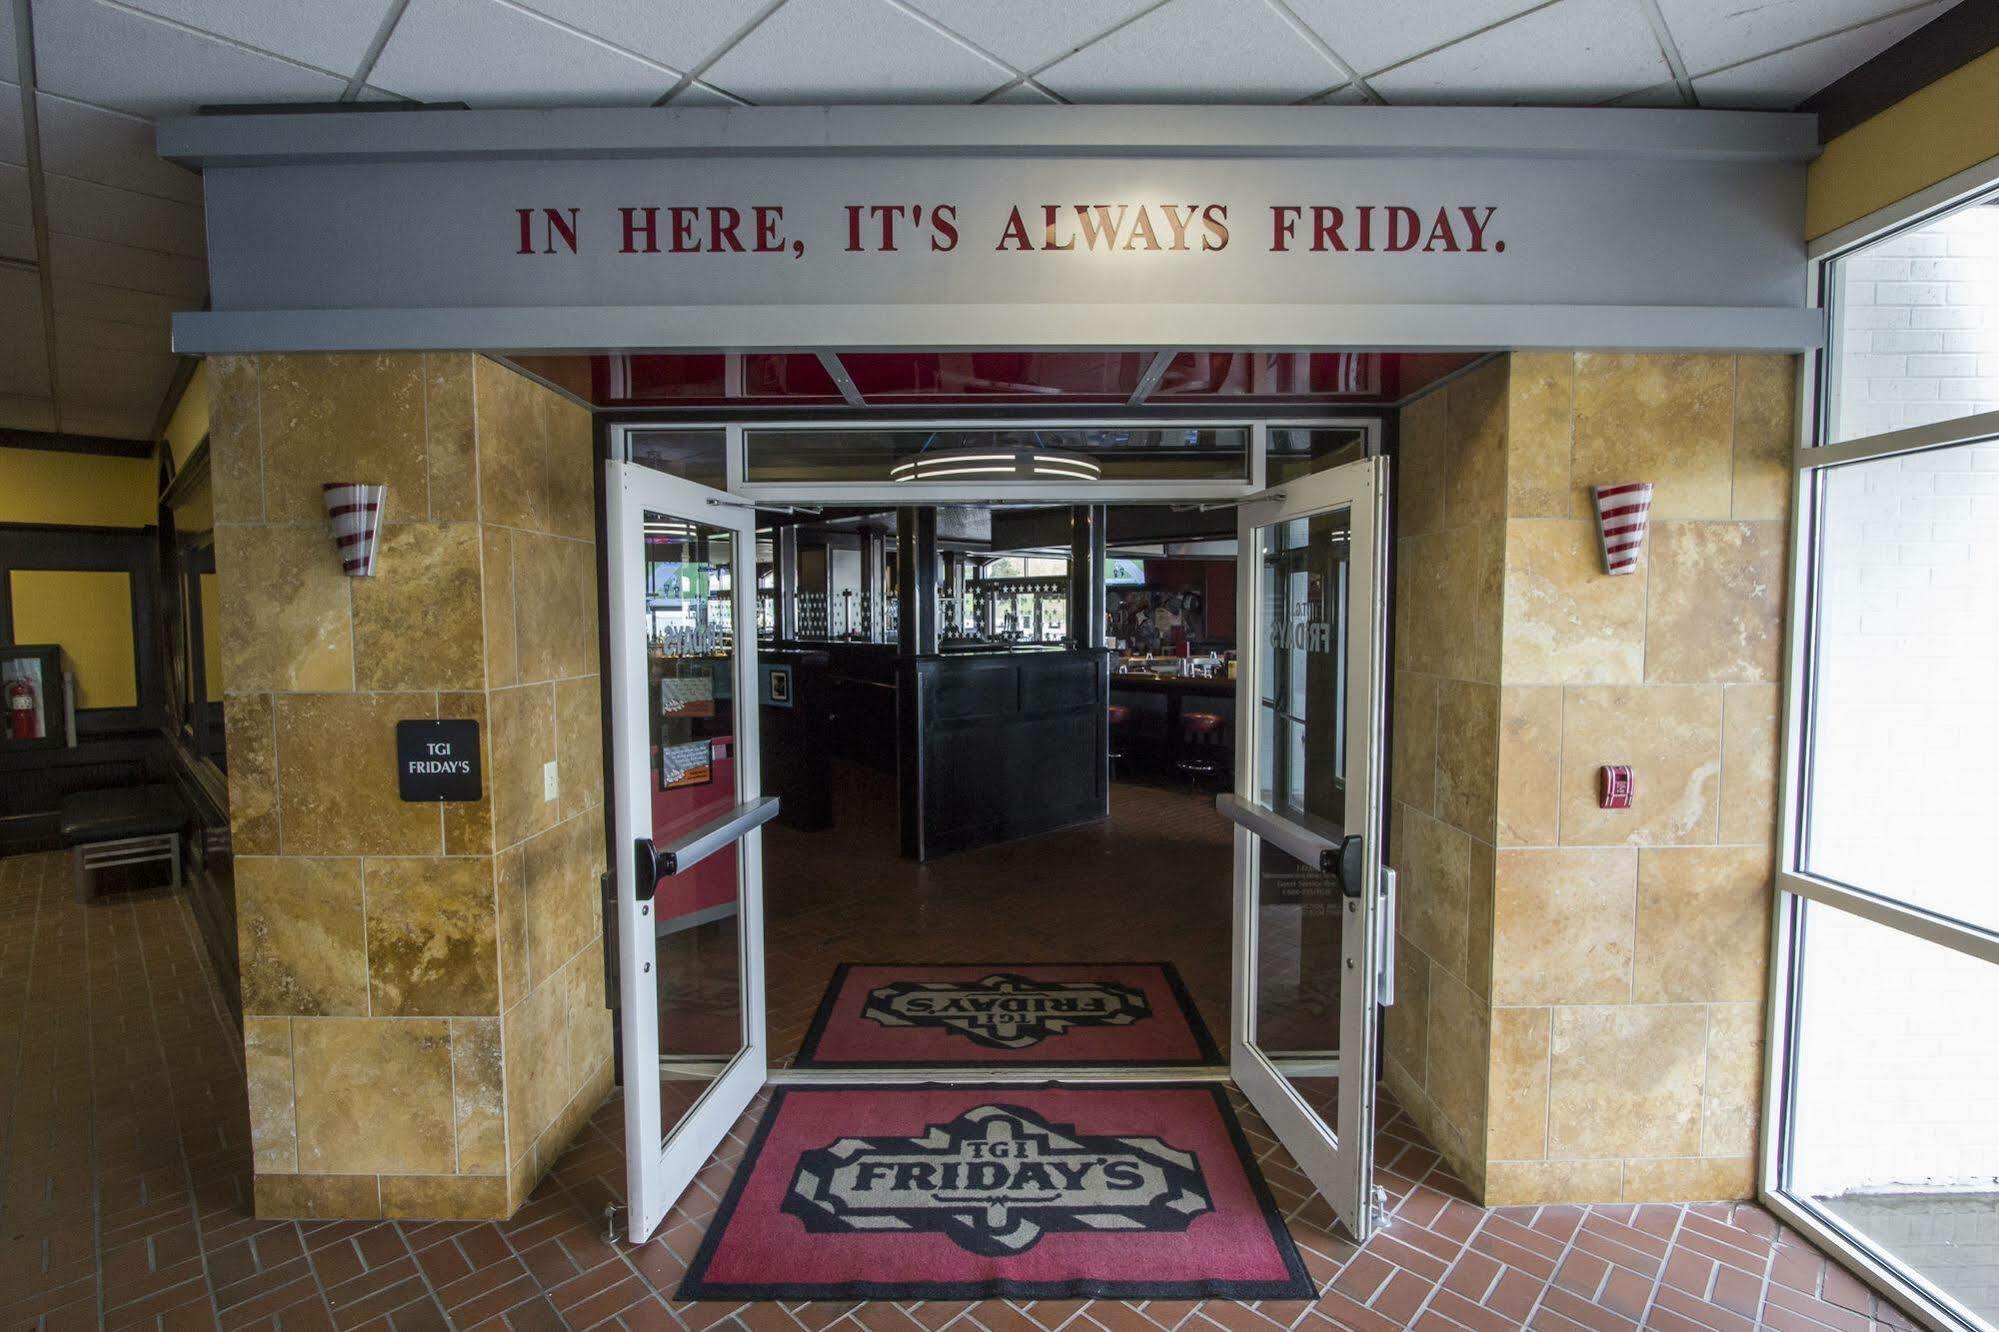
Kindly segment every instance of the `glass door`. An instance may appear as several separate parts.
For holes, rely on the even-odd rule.
[[[621,1008],[630,1239],[646,1240],[761,1087],[766,1073],[760,827],[778,810],[776,798],[761,796],[758,783],[755,538],[753,512],[719,492],[629,463],[608,464],[607,529],[610,599],[617,947]]]
[[[1238,511],[1239,646],[1236,786],[1217,803],[1236,824],[1231,1075],[1357,1240],[1369,1234],[1377,1003],[1387,998],[1389,958],[1381,924],[1392,919],[1392,877],[1382,866],[1386,462],[1371,458],[1293,480],[1244,502]]]

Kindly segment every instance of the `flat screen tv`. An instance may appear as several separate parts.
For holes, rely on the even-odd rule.
[[[1106,561],[1106,574],[1105,581],[1107,586],[1124,586],[1143,585],[1146,580],[1144,561],[1140,559],[1122,558],[1111,558]]]

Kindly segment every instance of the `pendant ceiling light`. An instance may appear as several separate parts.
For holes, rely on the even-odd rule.
[[[1101,465],[1086,456],[1037,447],[1012,448],[984,446],[929,451],[892,465],[891,477],[894,483],[967,479],[994,481],[1037,481],[1062,480],[1095,482],[1101,479]]]

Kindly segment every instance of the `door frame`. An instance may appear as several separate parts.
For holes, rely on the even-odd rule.
[[[628,1236],[635,1244],[646,1241],[766,1082],[768,1055],[765,1009],[761,825],[776,809],[760,796],[754,511],[722,492],[615,458],[605,464],[607,589],[612,771],[612,874],[616,882],[620,1050],[624,1075]],[[737,848],[740,1046],[685,1114],[671,1127],[662,1124],[656,938],[650,902],[639,901],[640,841],[653,834],[649,730],[626,723],[647,716],[649,680],[646,639],[644,515],[654,511],[732,532],[731,573],[736,804],[726,815],[690,833],[683,844],[716,842]]]

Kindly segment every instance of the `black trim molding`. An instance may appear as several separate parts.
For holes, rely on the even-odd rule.
[[[1918,91],[1930,85],[1999,46],[1999,5],[1976,1],[1955,6],[1805,100],[1795,109],[1819,115],[1819,142],[1825,143]]]

